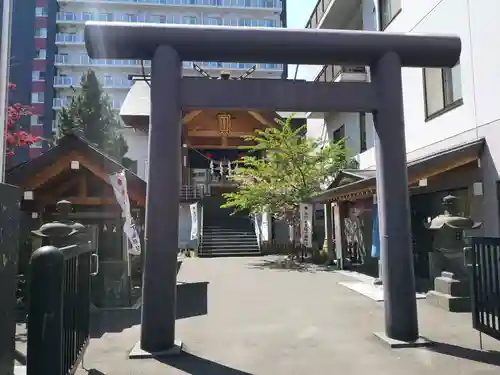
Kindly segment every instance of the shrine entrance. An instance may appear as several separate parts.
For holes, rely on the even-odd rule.
[[[276,125],[274,119],[279,116],[274,112],[234,110],[223,111],[208,109],[191,111],[183,116],[183,131],[182,135],[185,158],[183,162],[183,184],[202,186],[206,194],[211,194],[213,188],[218,189],[230,188],[232,184],[229,178],[238,166],[238,160],[246,152],[240,148],[251,143],[245,140],[245,136],[253,135],[255,131]]]
[[[130,356],[144,358],[146,351],[152,356],[181,349],[175,339],[176,280],[179,178],[182,160],[179,142],[182,136],[181,117],[182,110],[218,109],[323,112],[372,112],[374,117],[378,202],[382,265],[384,270],[385,306],[385,333],[376,335],[387,342],[398,342],[398,346],[415,345],[419,340],[411,236],[401,73],[402,67],[452,67],[459,61],[462,41],[458,37],[330,30],[305,30],[167,25],[125,25],[121,23],[91,22],[85,26],[85,42],[90,58],[139,59],[152,61],[151,92],[151,113],[149,129],[149,174],[147,199],[144,283],[140,342]],[[182,61],[232,61],[323,65],[329,64],[370,66],[371,82],[336,83],[257,79],[239,80],[218,80],[182,77]],[[164,160],[171,160],[167,168]]]

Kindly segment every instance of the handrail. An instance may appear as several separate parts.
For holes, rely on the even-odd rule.
[[[332,82],[336,80],[340,74],[345,73],[366,73],[367,71],[365,66],[357,65],[325,65],[318,74],[315,79],[316,82]],[[328,73],[331,69],[331,77],[328,77]]]
[[[197,245],[198,250],[200,249],[203,236],[204,216],[204,205],[202,204],[199,205],[200,209],[200,213],[199,228],[199,233]]]
[[[71,245],[65,247],[59,248],[59,250],[63,255],[65,260],[78,257],[82,254],[88,253],[93,251],[92,250],[91,241],[89,241],[81,244],[77,244]]]
[[[318,8],[321,3],[321,11],[322,11],[320,19],[324,15],[326,10],[330,4],[330,3],[335,0],[318,0],[307,22],[306,23],[305,28],[313,28],[312,26],[312,22],[313,18],[316,18],[316,24],[314,28],[316,28],[319,21],[317,15],[318,17]]]
[[[257,239],[259,250],[261,250],[261,244],[262,240],[261,235],[261,228],[259,223],[258,216],[255,214],[254,213],[251,217],[252,220],[254,224],[254,229]]]

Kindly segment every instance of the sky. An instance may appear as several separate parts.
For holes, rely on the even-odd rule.
[[[287,0],[288,28],[304,28],[318,0]],[[313,80],[321,68],[322,67],[312,66],[299,66],[297,73],[297,79]],[[295,77],[296,65],[289,65],[289,78]]]

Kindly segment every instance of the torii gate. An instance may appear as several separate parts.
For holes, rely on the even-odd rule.
[[[176,269],[181,152],[181,110],[213,108],[317,112],[373,112],[377,169],[377,189],[383,274],[386,339],[414,345],[419,342],[411,236],[401,72],[402,67],[453,67],[459,60],[462,45],[459,37],[452,36],[397,34],[382,32],[248,28],[90,22],[85,26],[85,42],[90,58],[136,59],[152,60],[151,89],[151,114],[149,130],[149,168],[145,238],[145,255],[141,336],[140,346],[143,351],[155,354],[168,352],[175,348]],[[322,65],[328,64],[370,65],[371,82],[333,83],[280,80],[211,80],[182,77],[182,61],[255,62]]]

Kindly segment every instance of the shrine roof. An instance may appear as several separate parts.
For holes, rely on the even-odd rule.
[[[129,126],[139,128],[147,128],[149,125],[150,110],[151,106],[150,99],[150,82],[149,75],[145,77],[133,77],[134,82],[125,99],[120,110],[120,116],[126,125]],[[283,119],[277,112],[271,111],[258,111],[260,115],[270,123],[274,123],[274,119]],[[183,111],[183,117],[184,117],[194,111]],[[192,78],[195,79],[207,79],[202,77],[200,78]]]
[[[128,184],[133,186],[138,191],[146,193],[146,182],[134,173],[113,159],[96,148],[91,142],[80,136],[74,134],[70,134],[62,137],[55,146],[51,148],[46,152],[35,158],[15,166],[6,171],[6,179],[9,184],[24,187],[33,176],[38,176],[62,159],[75,155],[77,160],[81,158],[86,163],[97,167],[107,175],[124,170],[125,172]]]
[[[452,147],[432,153],[423,157],[412,160],[407,163],[408,169],[408,181],[409,185],[426,178],[431,177],[452,169],[457,168],[478,159],[482,152],[485,142],[484,138],[480,138],[466,143],[462,143]],[[376,170],[343,170],[339,174],[334,180],[329,189],[311,198],[311,203],[324,203],[335,200],[345,200],[350,197],[357,195],[368,195],[374,193],[376,189]]]

